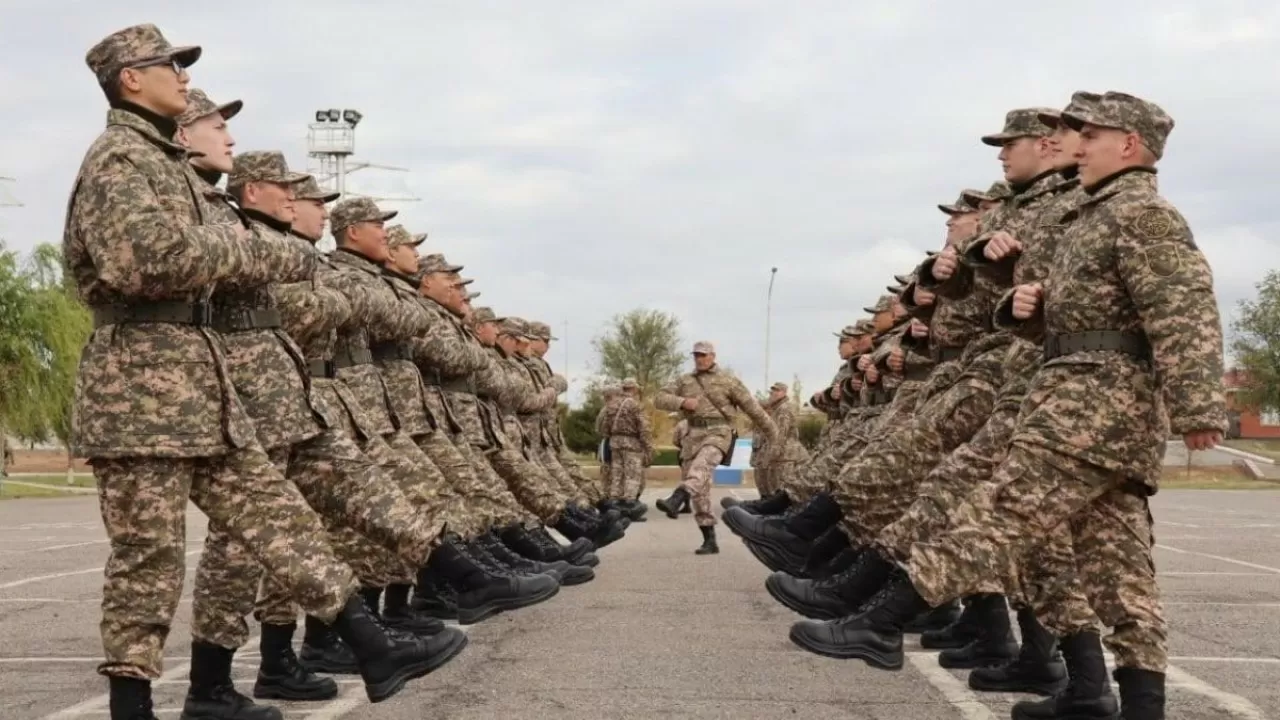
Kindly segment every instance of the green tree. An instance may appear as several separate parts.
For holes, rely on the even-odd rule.
[[[1280,410],[1280,272],[1272,270],[1256,285],[1257,295],[1254,299],[1242,301],[1239,306],[1239,315],[1232,325],[1233,335],[1229,348],[1236,364],[1242,371],[1244,385],[1238,399],[1243,406],[1260,410]]]
[[[560,421],[567,448],[577,453],[595,453],[598,449],[600,439],[595,430],[595,420],[604,403],[602,390],[598,383],[592,383],[587,389],[583,404],[580,408],[567,410]]]
[[[637,381],[645,397],[650,397],[660,388],[678,377],[686,357],[680,348],[680,327],[678,318],[671,314],[654,310],[636,309],[613,318],[607,331],[592,341],[598,355],[600,371],[604,377],[617,381],[630,377]]]

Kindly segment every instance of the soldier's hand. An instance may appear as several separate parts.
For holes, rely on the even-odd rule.
[[[1031,318],[1038,311],[1043,295],[1043,288],[1040,283],[1019,285],[1015,290],[1012,299],[1012,314],[1015,319],[1024,320]]]
[[[857,362],[856,369],[864,373],[874,364],[870,354],[865,354],[860,356]]]
[[[913,298],[914,304],[920,307],[927,307],[933,305],[936,299],[936,294],[917,285],[914,290]]]
[[[842,391],[841,386],[838,384],[833,386],[832,391],[832,395],[834,400],[839,401],[842,395]]]
[[[873,384],[877,382],[879,378],[879,371],[874,366],[870,366],[865,372],[866,381]]]
[[[686,398],[683,402],[681,406],[684,410],[692,411],[696,410],[699,404],[699,398]]]
[[[917,319],[913,318],[910,325],[910,333],[914,338],[921,339],[929,337],[929,326],[925,323]]]
[[[1193,451],[1199,451],[1210,450],[1216,447],[1222,440],[1222,433],[1217,430],[1196,430],[1188,433],[1184,435],[1184,443],[1188,450]]]
[[[854,376],[850,378],[850,383],[853,389],[860,391],[864,386],[864,382],[862,376]]]
[[[902,372],[905,366],[905,353],[901,347],[895,347],[890,352],[887,358],[886,363],[889,369],[893,372],[898,373]]]
[[[984,254],[987,259],[993,261],[999,261],[1022,252],[1022,244],[1007,231],[998,231],[989,239],[984,250]]]
[[[932,268],[932,274],[935,279],[940,282],[945,281],[953,276],[958,265],[957,253],[953,246],[948,245],[935,259]]]

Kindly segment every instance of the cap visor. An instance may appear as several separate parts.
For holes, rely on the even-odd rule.
[[[318,200],[326,204],[336,201],[340,197],[340,193],[332,192],[310,197],[306,199]]]
[[[313,178],[310,174],[305,173],[289,172],[283,178],[283,183],[290,185],[298,184]]]
[[[428,239],[428,235],[425,233],[418,235],[412,237],[414,237],[413,241],[409,244],[414,247],[418,247]]]
[[[243,101],[239,100],[232,101],[218,106],[217,111],[221,115],[224,120],[229,120],[239,114],[243,108]]]
[[[876,310],[874,307],[864,307],[863,310],[868,313],[873,314],[877,314],[881,311]]]
[[[1095,116],[1085,114],[1069,113],[1064,112],[1061,116],[1062,122],[1072,129],[1078,131],[1082,129],[1085,124],[1101,128],[1129,131],[1129,129]]]
[[[1060,123],[1061,119],[1061,114],[1056,114],[1038,113],[1037,117],[1040,122],[1050,128],[1056,129]]]
[[[977,207],[978,204],[983,201],[988,201],[992,198],[985,196],[978,196],[965,193],[964,196],[965,200],[969,202],[972,206]]]
[[[385,222],[395,218],[398,215],[398,211],[385,211],[376,219],[383,222]]]
[[[464,266],[458,265],[447,265],[439,272],[457,273],[464,269]],[[472,282],[472,280],[468,280],[467,283]]]
[[[184,68],[195,64],[202,54],[202,47],[198,46],[180,46],[172,49],[168,55]]]

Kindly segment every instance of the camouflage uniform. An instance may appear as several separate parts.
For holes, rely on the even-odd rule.
[[[1063,235],[1044,284],[1042,312],[1027,322],[1014,322],[1007,301],[998,307],[996,318],[1032,340],[1044,337],[1045,361],[1028,388],[1006,459],[996,470],[994,503],[981,491],[956,512],[961,521],[945,537],[913,545],[907,566],[914,585],[927,601],[936,604],[968,592],[988,573],[1014,578],[1025,558],[1060,524],[1070,527],[1080,579],[1101,622],[1115,630],[1107,640],[1119,667],[1163,673],[1167,664],[1166,631],[1151,555],[1153,540],[1148,496],[1157,490],[1167,435],[1227,428],[1221,381],[1222,337],[1210,270],[1182,216],[1157,193],[1154,172],[1148,168],[1130,168],[1087,188],[1088,199],[1059,219]],[[1063,122],[1123,128],[1137,133],[1158,158],[1174,121],[1157,106],[1128,95],[1108,92],[1093,108],[1062,115]]]
[[[765,434],[767,441],[778,442],[777,427],[740,380],[713,366],[710,370],[683,375],[658,393],[654,403],[659,410],[680,411],[689,424],[689,433],[682,445],[681,460],[684,471],[681,486],[690,496],[697,524],[702,527],[713,527],[716,523],[710,500],[714,471],[730,449],[736,416],[735,409],[745,413],[757,429]],[[685,399],[699,399],[697,408],[691,411],[681,408]],[[695,352],[715,352],[710,343],[695,343]]]
[[[242,242],[232,225],[209,224],[217,214],[181,147],[172,143],[176,123],[123,108],[108,112],[106,129],[88,150],[71,193],[64,236],[63,255],[80,298],[93,310],[96,328],[82,354],[73,409],[72,454],[91,459],[111,550],[105,571],[102,634],[106,659],[99,672],[145,679],[161,675],[163,644],[178,602],[184,575],[186,502],[190,498],[216,526],[225,528],[308,612],[327,621],[335,618],[356,586],[352,573],[329,549],[320,520],[288,481],[273,467],[231,382],[222,340],[210,326],[207,299],[216,285],[257,286],[281,277],[306,278],[315,270],[314,259],[276,238],[257,234]],[[102,82],[112,82],[121,68],[142,60],[180,53],[193,62],[192,50],[173,50],[153,25],[142,25],[112,35],[90,50],[86,60]]]
[[[763,453],[762,462],[756,462],[755,483],[761,496],[766,496],[785,486],[793,484],[793,477],[796,472],[797,466],[807,460],[807,452],[800,442],[794,403],[787,396],[766,405],[765,410],[773,420],[778,429],[779,436],[784,444],[781,449],[769,448],[767,443],[762,444]],[[781,389],[785,390],[786,386],[781,384]]]
[[[639,497],[645,470],[653,453],[651,423],[643,406],[637,399],[624,394],[618,402],[609,427],[610,444],[612,457],[610,497],[616,499],[635,499]],[[638,387],[632,381],[623,385],[624,390],[629,387]]]
[[[555,397],[540,411],[526,411],[518,413],[530,459],[548,473],[557,483],[565,495],[577,498],[584,503],[593,505],[599,500],[587,490],[594,482],[585,487],[560,460],[560,450],[557,444],[559,438],[557,413],[558,403]],[[567,390],[567,381],[561,376],[554,374],[541,358],[530,355],[518,355],[513,359],[528,377],[534,393],[539,394],[549,388],[558,396]],[[527,324],[531,336],[535,334],[532,324]]]
[[[609,385],[603,389],[604,403],[595,419],[595,433],[602,441],[607,443],[611,440],[609,431],[620,400],[621,391],[617,386]],[[610,496],[613,486],[612,459],[612,451],[611,446],[608,459],[601,457],[600,476],[600,483],[605,496]]]
[[[598,504],[605,497],[599,477],[593,478],[587,474],[565,444],[556,405],[542,413],[543,433],[549,445],[546,449],[547,463],[554,473],[556,466],[562,468],[579,492],[593,505]],[[555,386],[561,395],[568,390],[568,381],[554,372],[544,358],[535,354],[522,359],[535,375],[535,382],[543,386]],[[552,335],[550,326],[540,322],[529,322],[530,336],[548,343],[557,339]]]

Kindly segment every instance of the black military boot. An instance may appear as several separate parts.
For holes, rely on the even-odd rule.
[[[558,560],[564,560],[573,564],[594,567],[599,564],[599,558],[594,553],[596,546],[587,538],[571,539],[570,545],[561,545],[553,538],[545,527],[539,526],[533,529],[525,531],[543,550],[546,555],[537,559],[547,562]]]
[[[625,530],[629,525],[630,521],[620,515],[617,510],[610,510],[602,515],[594,516],[573,505],[568,505],[562,515],[561,524],[568,519],[570,528],[579,533],[579,537],[586,537],[599,549],[619,540],[625,535]],[[565,531],[561,530],[566,536],[570,537]],[[560,524],[556,528],[560,530]]]
[[[253,691],[254,698],[299,701],[317,701],[335,698],[338,693],[338,685],[333,679],[317,676],[303,667],[293,649],[292,640],[297,624],[278,625],[264,623],[261,627],[262,632],[260,641],[261,663]]]
[[[155,714],[154,715],[150,681],[142,679],[120,676],[108,676],[110,720],[159,720]]]
[[[950,669],[969,669],[998,666],[1013,661],[1019,653],[1019,648],[1013,634],[1005,599],[1003,595],[986,594],[975,598],[972,602],[979,606],[975,609],[974,621],[978,630],[977,637],[962,648],[941,651],[938,661],[940,666]]]
[[[1136,668],[1117,668],[1114,673],[1114,677],[1119,687],[1121,702],[1121,719],[1126,720],[1165,720],[1165,674]]]
[[[693,512],[691,501],[691,496],[686,493],[685,497],[678,507],[679,514],[692,514]]]
[[[392,584],[387,586],[384,593],[384,608],[380,615],[383,623],[389,627],[423,637],[433,635],[444,630],[446,626],[440,619],[427,613],[416,610],[410,603],[409,597],[412,586],[407,584]]]
[[[909,634],[920,634],[931,631],[940,631],[950,626],[959,619],[962,611],[959,599],[933,609],[914,618],[903,630]]]
[[[801,509],[789,517],[769,517],[750,514],[741,508],[733,508],[724,512],[722,518],[732,531],[739,535],[755,557],[772,570],[786,572],[793,575],[801,573],[815,540],[841,519],[842,514],[839,506],[829,494],[820,493]]]
[[[647,522],[646,516],[648,506],[636,499],[628,499],[619,502],[619,509],[625,517],[627,517],[633,522]]]
[[[351,649],[333,630],[331,626],[312,616],[306,616],[304,623],[304,640],[299,660],[303,667],[310,672],[332,674],[359,674],[359,667],[354,654]]]
[[[1067,669],[1068,681],[1064,689],[1052,697],[1036,701],[1020,701],[1012,707],[1012,720],[1114,720],[1119,717],[1119,705],[1111,690],[1099,635],[1092,632],[1082,632],[1062,638],[1060,643]]]
[[[820,579],[835,574],[830,570],[832,564],[842,551],[849,549],[850,545],[847,537],[841,528],[835,526],[825,531],[811,546],[800,573],[795,576],[810,579]]]
[[[193,641],[190,675],[190,685],[179,720],[283,720],[283,714],[274,707],[257,705],[249,698],[236,691],[231,678],[232,659],[235,651],[202,641]]]
[[[410,604],[415,612],[440,620],[454,620],[458,619],[457,596],[456,591],[443,579],[426,571],[423,567],[419,572]]]
[[[478,538],[466,543],[459,543],[457,547],[491,574],[518,577],[530,577],[540,574],[517,569],[496,558]],[[558,584],[559,580],[549,573],[540,573],[554,578]]]
[[[457,591],[458,618],[460,623],[467,624],[478,622],[499,612],[521,608],[547,600],[559,592],[560,584],[548,575],[519,576],[514,574],[499,574],[487,569],[460,547],[455,537],[442,542],[431,555],[427,568],[429,573],[438,575],[448,581]]]
[[[990,692],[1015,692],[1051,696],[1061,691],[1067,685],[1067,668],[1058,651],[1056,637],[1040,624],[1031,608],[1021,608],[1016,612],[1023,642],[1018,657],[1011,662],[997,667],[975,669],[969,676],[968,684],[972,689]]]
[[[582,553],[575,562],[568,559],[560,546],[547,534],[544,539],[541,534],[532,533],[519,525],[513,525],[502,529],[499,536],[505,545],[524,557],[541,562],[552,562],[563,561],[572,564],[590,567],[589,563],[583,562],[583,558],[590,558],[598,565],[599,559],[589,552]]]
[[[981,603],[976,603],[975,599],[981,596],[971,596],[965,599],[964,605],[959,617],[947,627],[940,630],[926,630],[921,634],[920,643],[923,648],[941,650],[962,648],[978,637],[979,629],[975,619],[977,610],[981,607]]]
[[[868,603],[861,613],[832,621],[802,621],[792,625],[789,638],[799,646],[816,654],[837,658],[858,658],[877,668],[898,670],[904,662],[902,628],[910,619],[928,607],[904,572],[896,570],[880,591]]]
[[[837,619],[857,613],[862,605],[878,593],[890,577],[895,566],[875,550],[869,549],[862,552],[848,569],[825,580],[818,581],[802,579],[777,571],[766,579],[766,588],[771,596],[788,608],[806,617],[817,619]]]
[[[658,510],[664,512],[670,519],[677,519],[683,508],[690,500],[690,493],[682,486],[678,486],[668,498],[659,499],[654,503]]]
[[[362,586],[359,593],[367,609],[376,617],[381,618],[382,588],[374,587]]]
[[[718,554],[719,550],[716,538],[714,526],[700,526],[699,528],[703,537],[703,542],[701,546],[695,550],[695,554],[700,555]]]
[[[722,498],[721,503],[722,508],[740,507],[750,513],[761,515],[775,515],[782,512],[792,504],[788,495],[783,491],[779,490],[769,495],[762,495],[759,499],[746,501],[742,501],[732,495]]]
[[[828,564],[813,571],[809,579],[817,581],[826,580],[847,570],[855,564],[863,552],[862,548],[847,547],[839,552]]]
[[[398,693],[408,681],[422,676],[444,665],[458,655],[468,643],[466,634],[454,628],[449,628],[428,638],[422,638],[385,627],[356,594],[349,598],[346,604],[333,623],[333,628],[351,648],[357,659],[370,703],[380,702]]]
[[[511,567],[518,572],[526,574],[545,574],[554,578],[563,586],[579,585],[594,579],[594,571],[588,567],[576,566],[564,561],[546,563],[525,558],[509,548],[496,536],[486,533],[480,538],[492,556]]]

